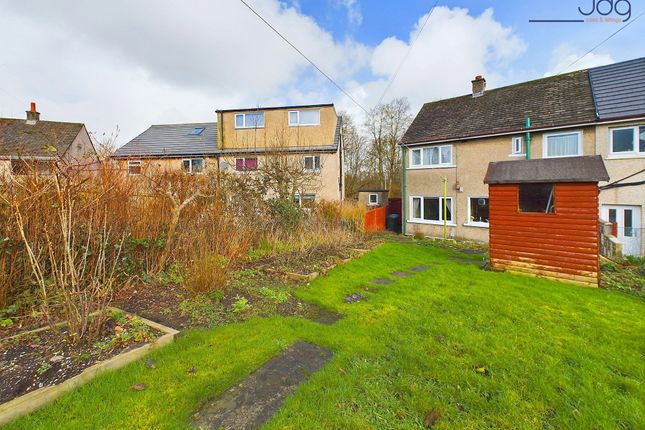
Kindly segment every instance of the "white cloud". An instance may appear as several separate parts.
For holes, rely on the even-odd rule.
[[[347,12],[347,18],[350,24],[357,26],[363,22],[363,16],[359,5],[357,0],[334,0],[337,4],[346,8]]]
[[[557,46],[552,52],[551,57],[549,71],[543,76],[551,76],[557,74],[599,66],[614,63],[615,61],[610,54],[596,53],[590,53],[581,58],[585,53],[577,50],[568,44],[564,43]]]
[[[526,45],[509,27],[505,27],[495,20],[490,8],[477,17],[470,15],[467,9],[457,8],[437,7],[430,17],[384,100],[397,96],[408,96],[414,109],[427,101],[468,93],[470,89],[470,82],[476,75],[483,74],[491,87],[504,80],[504,75],[498,71],[519,57],[526,49]],[[366,92],[370,94],[371,102],[378,100],[389,80],[402,60],[410,49],[410,45],[417,35],[427,16],[421,16],[406,42],[392,37],[386,39],[377,46],[372,57],[371,65],[373,72],[382,78],[365,84]]]

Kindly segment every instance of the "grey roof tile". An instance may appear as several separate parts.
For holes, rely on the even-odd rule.
[[[115,151],[113,156],[117,158],[138,157],[163,157],[199,155],[205,156],[217,154],[217,122],[199,123],[153,125],[138,136]],[[190,135],[195,128],[205,128],[200,135]]]
[[[19,156],[50,157],[64,154],[83,128],[83,124],[40,120],[32,124],[23,119],[0,118],[0,156],[5,157]],[[55,152],[50,149],[55,148]]]
[[[599,119],[608,119],[641,115],[645,115],[645,57],[628,61],[589,69],[589,77]]]

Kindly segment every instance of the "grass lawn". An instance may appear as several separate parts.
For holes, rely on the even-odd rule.
[[[145,360],[97,379],[38,412],[10,424],[7,429],[190,429],[190,417],[203,401],[226,390],[297,339],[308,340],[334,351],[334,357],[322,370],[312,376],[264,427],[269,429],[334,428],[424,428],[424,417],[433,410],[441,415],[433,428],[519,428],[644,429],[645,425],[645,300],[620,293],[567,285],[544,280],[482,271],[476,266],[446,260],[455,251],[414,244],[389,243],[298,290],[298,297],[344,313],[347,317],[330,327],[297,318],[260,318],[211,330],[187,331],[174,344],[149,355],[157,361],[156,369],[146,369]],[[367,292],[360,288],[376,277],[387,277],[389,272],[434,262],[439,263],[429,270]],[[366,302],[343,304],[345,295],[356,292],[367,296]],[[138,382],[148,385],[146,391],[134,391],[129,388]]]

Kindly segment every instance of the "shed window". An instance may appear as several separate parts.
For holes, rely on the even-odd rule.
[[[128,173],[131,175],[140,175],[142,171],[142,165],[141,160],[129,160],[128,163]]]
[[[538,213],[555,213],[555,205],[554,184],[550,183],[531,183],[527,184],[519,184],[519,212]]]
[[[577,156],[582,155],[581,138],[581,132],[569,132],[567,133],[550,134],[544,135],[544,158],[562,157]]]
[[[203,159],[199,158],[200,159],[183,159],[182,164],[183,170],[187,173],[202,173],[204,169],[204,163]]]
[[[246,157],[248,158],[237,158],[236,161],[236,170],[239,171],[252,171],[257,170],[258,166],[257,158],[250,158]]]
[[[376,193],[370,193],[369,196],[369,205],[378,205],[379,201],[378,200],[378,194]]]

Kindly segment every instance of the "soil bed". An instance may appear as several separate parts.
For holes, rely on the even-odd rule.
[[[89,343],[72,344],[48,329],[32,333],[25,333],[13,338],[0,340],[0,379],[3,383],[0,387],[0,404],[40,388],[55,385],[81,373],[85,369],[98,362],[103,361],[152,341],[161,333],[149,327],[137,319],[118,313],[113,313],[111,318],[106,322],[97,341]],[[62,334],[66,333],[65,328],[61,328]]]

